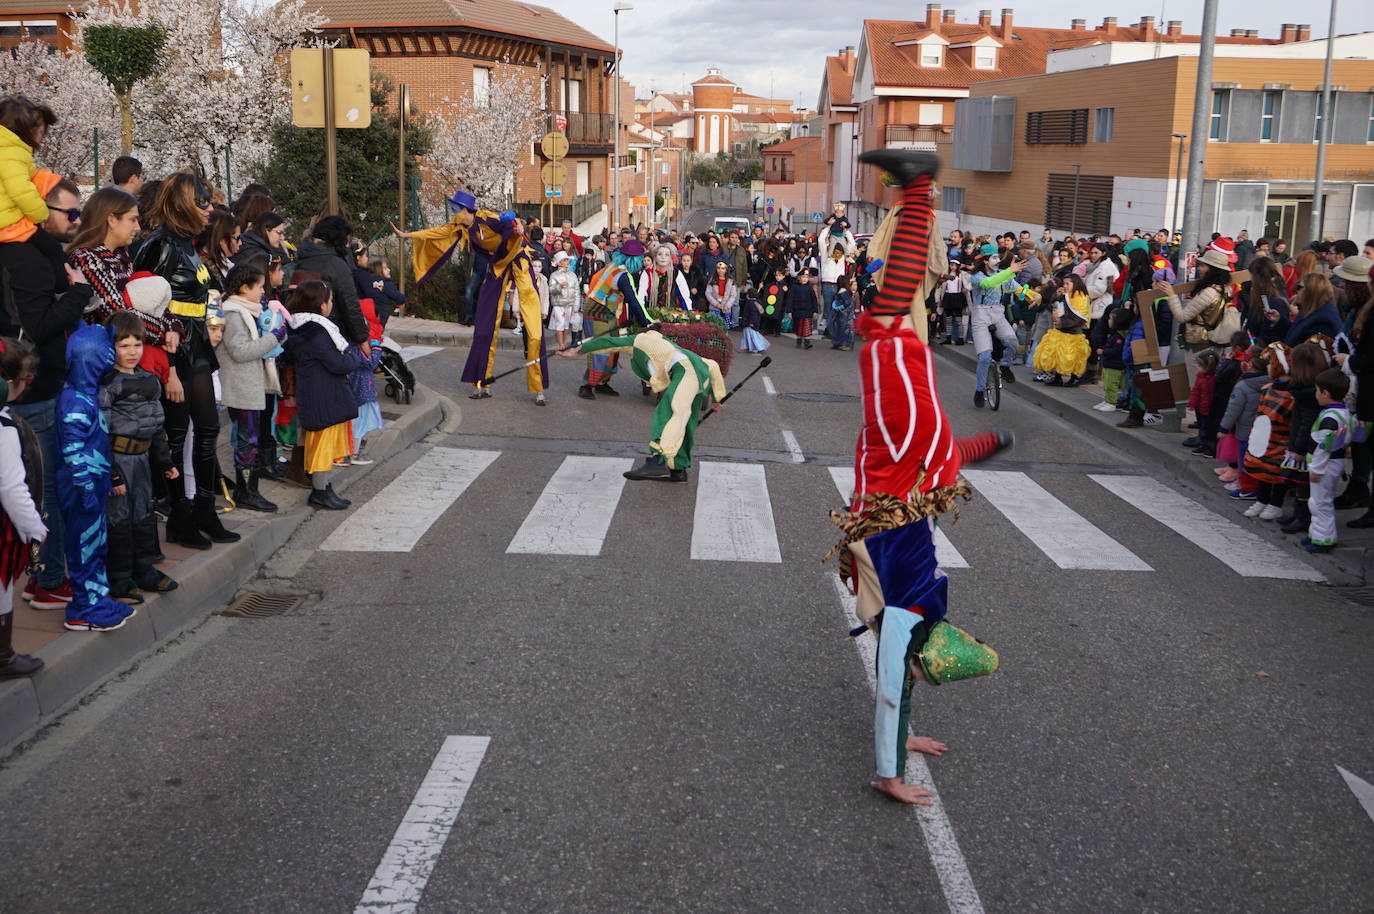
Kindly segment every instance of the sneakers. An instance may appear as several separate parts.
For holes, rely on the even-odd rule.
[[[537,406],[546,406],[547,402],[543,392],[538,392],[535,397],[534,402]]]
[[[1238,488],[1237,490],[1230,493],[1229,497],[1239,500],[1253,500],[1257,498],[1257,491],[1247,491]]]
[[[1163,418],[1159,413],[1153,412],[1146,413],[1143,419],[1144,424],[1148,426],[1158,426],[1163,424]]]
[[[1113,412],[1117,409],[1114,404],[1103,401],[1093,405],[1092,409],[1101,412]]]
[[[612,388],[609,382],[603,382],[593,387],[594,394],[598,395],[616,397],[620,396],[619,392]]]
[[[31,577],[29,586],[25,588],[24,595],[34,609],[46,610],[63,609],[72,601],[72,595],[70,579],[65,578],[57,587],[50,590],[38,584]]]
[[[1257,516],[1261,521],[1270,521],[1278,519],[1283,514],[1283,510],[1280,506],[1272,505],[1266,505],[1263,509]]]
[[[1227,492],[1234,492],[1240,490],[1240,484],[1238,479],[1236,479],[1225,483],[1223,487]]]
[[[1240,474],[1236,469],[1229,467],[1224,467],[1218,474],[1219,480],[1225,483],[1238,482]]]
[[[1256,501],[1242,515],[1249,518],[1259,517],[1268,506]]]
[[[106,599],[99,605],[92,607],[83,616],[76,618],[68,617],[64,623],[64,629],[72,631],[86,631],[103,632],[116,630],[124,626],[127,621],[135,616],[137,611],[133,606],[129,606]]]
[[[351,457],[351,466],[363,466],[375,464],[375,460],[365,457],[360,454],[356,454]]]
[[[974,394],[974,404],[976,408],[984,408],[986,401],[985,393],[980,390],[976,390]]]

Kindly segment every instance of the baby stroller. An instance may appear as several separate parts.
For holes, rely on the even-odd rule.
[[[380,371],[384,378],[384,393],[400,404],[410,404],[415,387],[415,377],[401,356],[401,347],[389,337],[383,336],[381,347]]]

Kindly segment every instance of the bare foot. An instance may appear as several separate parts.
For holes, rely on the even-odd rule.
[[[906,742],[905,748],[909,751],[919,752],[936,757],[940,756],[949,749],[947,745],[928,737],[920,736],[911,736]]]
[[[887,794],[900,802],[916,805],[931,806],[931,802],[927,798],[933,796],[929,791],[917,785],[904,783],[900,778],[881,778],[870,782],[870,786],[879,791]]]

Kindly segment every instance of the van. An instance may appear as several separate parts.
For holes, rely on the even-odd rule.
[[[713,221],[713,229],[718,236],[731,231],[739,231],[742,237],[748,237],[751,230],[750,221],[744,217],[716,217]]]

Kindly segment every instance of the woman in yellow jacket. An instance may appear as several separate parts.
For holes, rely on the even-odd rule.
[[[1085,332],[1093,309],[1086,285],[1081,277],[1071,273],[1064,279],[1060,297],[1054,303],[1054,319],[1052,327],[1045,335],[1036,351],[1033,366],[1035,371],[1050,376],[1046,383],[1051,386],[1076,386],[1086,370],[1090,347]]]
[[[48,127],[57,121],[51,109],[34,103],[23,96],[10,96],[0,100],[0,242],[26,241],[48,217],[48,210],[39,187],[35,182],[38,171],[34,159],[34,151],[39,146]],[[52,173],[44,169],[42,178],[52,177]],[[47,180],[49,188],[55,181]]]

